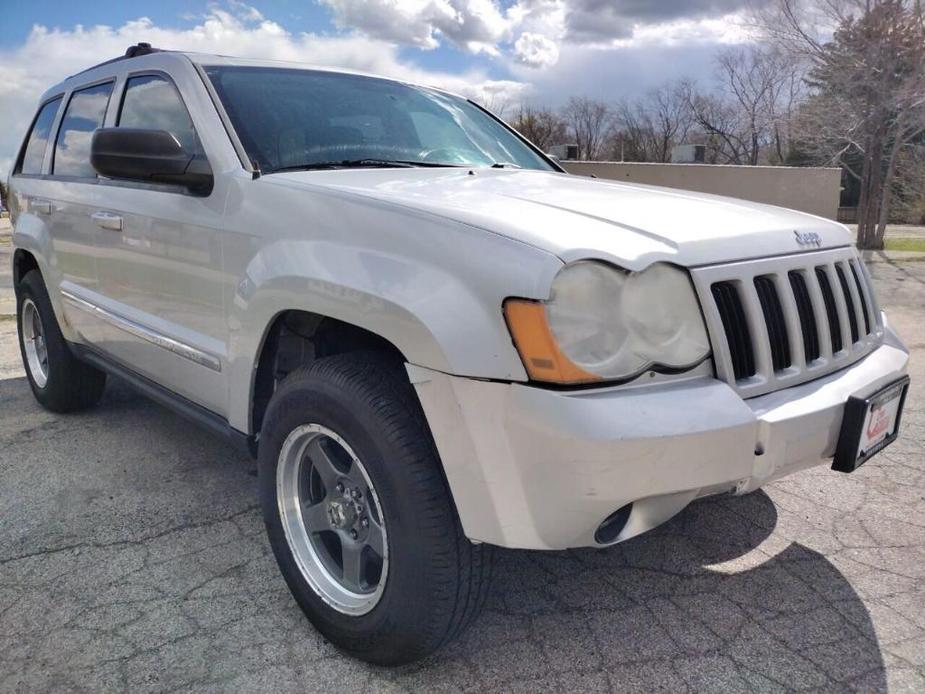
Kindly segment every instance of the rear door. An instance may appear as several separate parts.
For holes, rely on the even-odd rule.
[[[67,321],[90,344],[100,339],[101,322],[96,315],[83,309],[81,302],[95,295],[99,288],[96,252],[96,228],[90,217],[101,194],[98,177],[90,162],[90,143],[94,130],[102,126],[114,86],[114,78],[109,78],[77,87],[67,96],[65,108],[54,140],[42,204],[47,206],[52,232],[51,236],[52,262],[58,280]]]
[[[107,353],[144,376],[224,416],[227,399],[222,371],[227,333],[223,307],[221,228],[223,203],[218,192],[202,197],[176,185],[105,181],[106,194],[88,216],[96,219],[100,305],[112,317],[99,346]],[[182,97],[171,77],[163,72],[151,71],[127,74],[114,118],[116,127],[165,130],[173,134],[188,152],[207,156]]]

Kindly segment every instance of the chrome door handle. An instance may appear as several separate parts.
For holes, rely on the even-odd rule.
[[[48,215],[52,213],[54,208],[52,202],[48,200],[36,198],[32,198],[29,202],[29,209],[36,213]]]
[[[98,226],[105,229],[116,231],[122,231],[123,227],[123,218],[119,215],[109,212],[99,211],[91,214],[91,217]]]

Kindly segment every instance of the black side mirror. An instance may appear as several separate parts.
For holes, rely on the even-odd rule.
[[[211,169],[206,158],[188,153],[174,135],[166,131],[123,128],[105,128],[94,131],[91,143],[91,164],[98,173],[110,178],[182,185],[199,194],[207,194],[212,190],[213,178]]]

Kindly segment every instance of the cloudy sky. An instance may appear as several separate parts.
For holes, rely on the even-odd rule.
[[[145,40],[159,47],[344,66],[450,88],[495,107],[523,102],[558,106],[574,94],[612,101],[644,92],[671,78],[709,79],[713,57],[719,47],[748,40],[740,22],[748,0],[271,0],[246,4],[238,0],[159,0],[155,2],[98,0],[0,0],[0,57],[4,86],[0,94],[0,174],[5,177],[41,93],[55,82],[91,64],[119,55],[130,44]]]

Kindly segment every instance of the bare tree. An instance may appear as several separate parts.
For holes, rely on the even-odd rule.
[[[693,121],[713,146],[715,160],[726,163],[753,165],[765,162],[780,164],[786,159],[795,107],[803,95],[802,79],[804,72],[799,61],[776,49],[759,46],[731,48],[719,53],[716,61],[718,89],[706,92],[689,82],[682,85]]]
[[[527,105],[521,105],[520,109],[513,119],[511,124],[517,131],[543,151],[547,152],[554,144],[565,144],[567,137],[567,127],[565,121],[554,111],[547,108],[540,108]]]
[[[898,165],[905,151],[925,132],[925,17],[920,0],[816,0],[776,0],[771,9],[763,11],[757,18],[766,35],[783,49],[812,61],[808,82],[814,92],[803,119],[802,139],[821,151],[828,151],[832,162],[842,166],[858,179],[860,190],[858,222],[858,245],[862,248],[882,249]],[[827,40],[824,30],[826,21],[836,29]]]
[[[604,145],[613,128],[613,114],[611,108],[605,103],[585,98],[573,97],[562,110],[562,117],[566,123],[568,133],[578,147],[579,160],[598,160],[604,151]]]
[[[771,130],[771,146],[768,155],[769,162],[780,165],[788,161],[797,110],[807,97],[805,81],[807,64],[800,58],[777,49],[765,53],[769,61],[776,63],[776,74],[769,86],[765,106]]]
[[[686,138],[692,124],[691,112],[681,84],[667,84],[648,93],[644,98],[631,102],[623,102],[617,106],[615,116],[616,128],[611,139],[611,150],[622,159],[633,161],[670,162],[672,149]]]
[[[748,128],[743,128],[742,113],[732,101],[720,94],[705,92],[692,82],[685,82],[682,86],[695,127],[700,130],[710,149],[709,158],[712,163],[721,163],[743,165],[754,163],[753,156],[758,149],[753,150]],[[747,115],[744,122],[748,121]]]

